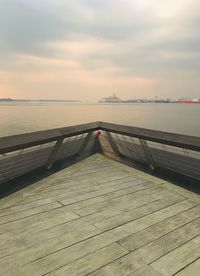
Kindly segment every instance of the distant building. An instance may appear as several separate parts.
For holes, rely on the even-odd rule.
[[[113,96],[106,97],[99,101],[101,103],[120,103],[124,102],[124,101],[117,97],[116,94],[111,95]]]

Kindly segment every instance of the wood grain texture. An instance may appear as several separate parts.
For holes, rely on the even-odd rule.
[[[199,235],[181,246],[170,252],[162,257],[151,264],[151,267],[158,271],[159,271],[164,275],[173,275],[178,272],[182,269],[186,267],[199,258],[200,258],[200,235]]]
[[[177,273],[181,276],[190,275],[198,270],[200,254],[200,200],[199,196],[159,179],[111,160],[99,154],[97,154],[88,158],[15,193],[5,198],[0,201],[0,270],[2,275],[23,276],[32,275],[36,276],[49,275],[84,275],[97,276],[106,275],[110,276],[139,275],[155,276],[172,275]]]

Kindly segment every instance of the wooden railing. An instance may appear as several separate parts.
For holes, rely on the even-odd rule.
[[[5,137],[0,137],[0,183],[7,182],[11,180],[41,167],[49,169],[58,161],[69,159],[78,154],[82,154],[85,150],[92,149],[97,139],[101,144],[104,155],[110,150],[117,156],[121,158],[127,158],[136,162],[147,165],[154,172],[159,168],[163,168],[192,178],[200,181],[200,137],[190,136],[134,127],[101,122],[94,122],[92,123],[79,125],[36,132],[24,134]],[[94,131],[101,130],[101,134],[99,138],[95,138]]]
[[[79,125],[53,129],[29,133],[4,137],[0,137],[0,154],[15,151],[20,149],[24,149],[30,147],[39,145],[51,142],[56,141],[59,139],[62,139],[67,138],[85,133],[96,130],[100,127],[98,122],[94,122],[94,123],[83,124]]]
[[[11,180],[40,168],[49,169],[56,163],[73,157],[80,154],[85,151],[92,152],[92,148],[94,147],[94,137],[91,136],[93,132],[98,129],[98,122],[55,129],[36,132],[24,134],[5,137],[0,138],[0,183],[8,182]]]
[[[116,124],[107,123],[103,122],[99,122],[99,127],[100,129],[114,133],[116,133],[127,136],[132,137],[143,139],[149,141],[160,143],[177,147],[189,149],[196,151],[200,151],[200,137],[191,136],[185,135],[166,132],[148,129],[135,127]]]
[[[103,131],[104,145],[106,149],[106,145],[105,141],[108,141],[110,146],[116,157],[127,158],[134,161],[149,167],[152,172],[155,172],[159,170],[166,171],[170,176],[170,172],[175,173],[175,175],[185,176],[200,183],[200,137],[189,136],[187,135],[177,134],[154,130],[114,124],[100,122],[100,127]],[[107,150],[104,150],[104,155],[109,151],[107,146]]]

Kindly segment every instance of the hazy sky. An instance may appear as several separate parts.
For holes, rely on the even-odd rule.
[[[200,0],[0,0],[0,97],[6,97],[35,99],[40,98],[97,100],[105,96],[115,93],[123,99],[141,97],[179,97],[184,96],[200,98]]]

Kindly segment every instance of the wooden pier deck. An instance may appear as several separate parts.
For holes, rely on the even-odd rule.
[[[0,274],[13,276],[17,275],[24,276],[54,275],[75,276],[83,275],[96,276],[101,276],[105,275],[112,276],[144,275],[149,276],[175,275],[180,276],[198,276],[200,269],[200,196],[169,183],[109,159],[98,153],[85,160],[48,177],[5,198],[0,200]]]

